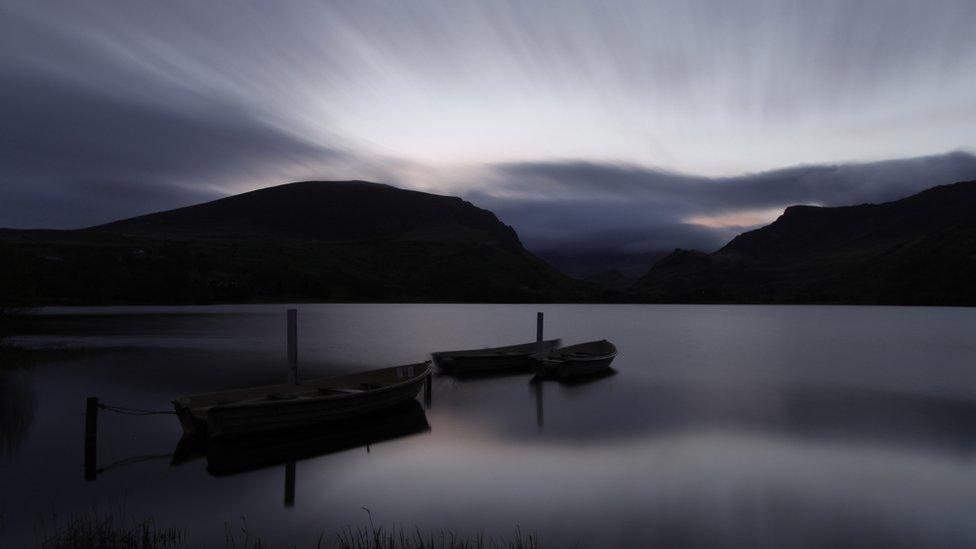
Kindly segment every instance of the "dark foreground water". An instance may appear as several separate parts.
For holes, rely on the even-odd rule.
[[[547,547],[698,546],[822,547],[827,546],[976,547],[976,310],[943,308],[548,305],[301,305],[299,338],[302,375],[321,376],[424,360],[430,351],[513,343],[534,339],[535,310],[547,312],[546,334],[569,343],[606,337],[617,344],[616,375],[581,384],[532,383],[529,375],[475,379],[435,378],[432,409],[409,408],[405,424],[387,429],[370,445],[342,449],[346,439],[296,448],[294,503],[286,506],[286,464],[219,476],[211,473],[203,457],[170,465],[182,434],[175,417],[100,414],[98,448],[100,472],[94,481],[84,481],[83,453],[84,397],[95,394],[109,404],[164,410],[181,394],[282,381],[286,375],[284,306],[52,309],[23,328],[19,343],[48,348],[15,369],[5,364],[0,376],[0,547],[33,545],[35,526],[94,507],[187,528],[193,546],[224,547],[225,524],[257,534],[273,546],[310,545],[344,525],[365,523],[365,506],[379,523],[505,535],[520,527],[539,534]]]

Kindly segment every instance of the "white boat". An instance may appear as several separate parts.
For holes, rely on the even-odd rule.
[[[531,356],[536,353],[548,351],[558,347],[560,339],[549,340],[499,347],[479,349],[436,352],[431,355],[434,363],[441,372],[456,374],[509,370],[523,368],[529,368],[533,364]]]
[[[431,367],[429,362],[392,367],[349,375],[305,381],[299,384],[287,383],[181,397],[172,401],[186,435],[214,437],[298,428],[360,416],[396,405],[415,398],[430,374]]]
[[[550,350],[545,352],[534,354],[532,358],[537,362],[539,371],[543,375],[562,378],[567,377],[587,375],[608,369],[617,354],[617,348],[607,340],[598,340]]]

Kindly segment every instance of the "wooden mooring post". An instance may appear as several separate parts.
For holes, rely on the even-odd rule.
[[[84,465],[85,469],[85,480],[95,480],[97,471],[97,432],[98,410],[98,397],[88,397],[86,401],[85,424],[85,461]]]
[[[287,310],[287,356],[290,370],[289,377],[289,381],[297,384],[299,380],[298,373],[297,331],[297,309],[292,308]]]

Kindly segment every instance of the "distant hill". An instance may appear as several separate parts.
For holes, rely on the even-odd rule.
[[[564,273],[574,278],[613,290],[625,290],[644,275],[653,264],[670,253],[669,251],[659,251],[632,253],[627,253],[616,251],[582,251],[546,250],[535,252],[538,256]]]
[[[359,181],[301,182],[258,190],[194,206],[137,217],[81,230],[0,230],[0,262],[9,267],[0,270],[0,301],[29,301],[42,304],[193,303],[296,300],[493,301],[547,301],[574,297],[581,287],[524,249],[513,229],[501,223],[494,214],[460,199]]]
[[[829,208],[806,206],[791,206],[771,225],[740,235],[714,254],[679,249],[659,262],[630,289],[637,300],[665,302],[805,303],[900,304],[921,305],[976,305],[976,184],[976,180],[937,187],[895,202]]]
[[[500,222],[492,212],[478,208],[460,198],[400,189],[392,186],[362,181],[306,181],[276,186],[236,195],[207,203],[118,221],[88,229],[132,235],[202,238],[273,238],[333,241],[394,237],[490,240],[507,247],[521,247],[514,230]]]

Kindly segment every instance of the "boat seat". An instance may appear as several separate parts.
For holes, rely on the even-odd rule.
[[[356,394],[364,392],[362,389],[350,388],[322,387],[318,388],[319,393],[327,393],[350,394]]]
[[[266,398],[270,400],[289,400],[298,398],[298,396],[294,394],[280,393],[272,393],[268,394]]]

